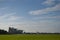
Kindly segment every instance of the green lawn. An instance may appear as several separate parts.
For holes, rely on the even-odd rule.
[[[0,40],[60,40],[60,34],[16,34],[14,35],[0,35]]]

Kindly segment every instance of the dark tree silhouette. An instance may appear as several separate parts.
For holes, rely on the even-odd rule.
[[[1,30],[0,28],[0,34],[7,34],[8,32],[4,30]]]

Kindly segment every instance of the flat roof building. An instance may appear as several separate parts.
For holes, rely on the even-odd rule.
[[[23,30],[19,30],[15,28],[11,27],[9,27],[9,33],[14,34],[22,34],[23,32]]]

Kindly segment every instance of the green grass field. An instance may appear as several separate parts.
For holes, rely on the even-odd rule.
[[[16,34],[14,35],[0,35],[0,40],[60,40],[60,34]]]

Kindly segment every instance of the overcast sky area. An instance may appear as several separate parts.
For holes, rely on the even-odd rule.
[[[27,32],[60,32],[60,0],[0,0],[0,29],[8,30],[9,27],[12,27],[23,30]]]

